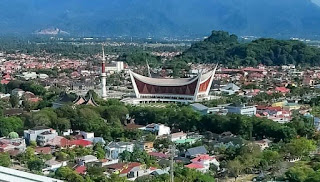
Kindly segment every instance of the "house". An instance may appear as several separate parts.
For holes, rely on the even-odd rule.
[[[151,171],[151,175],[156,176],[167,174],[169,174],[170,167],[168,167],[164,169],[157,169],[152,172]]]
[[[113,61],[109,64],[107,64],[105,68],[106,72],[111,73],[122,72],[120,71],[124,70],[124,62],[122,61]]]
[[[23,95],[23,96],[27,101],[35,103],[41,100],[41,98],[40,98],[33,93],[28,91],[26,91]]]
[[[40,142],[41,144],[45,144],[45,142],[48,142],[51,138],[52,140],[55,136],[59,136],[58,135],[55,130],[52,129],[44,126],[39,126],[31,129],[25,130],[24,131],[24,137],[26,141],[27,145],[28,144],[32,141]]]
[[[170,136],[171,141],[174,142],[178,140],[186,140],[187,138],[187,134],[182,131],[183,132],[172,133]]]
[[[229,95],[233,95],[234,94],[240,90],[240,89],[241,88],[236,85],[232,83],[230,83],[225,86],[221,88],[220,87],[220,91]]]
[[[306,86],[314,86],[315,82],[315,80],[314,80],[309,77],[305,77],[302,82],[303,85]]]
[[[35,154],[51,154],[52,153],[52,149],[49,147],[37,147],[33,150],[35,150]]]
[[[53,158],[54,159],[51,159],[45,162],[45,168],[43,169],[42,170],[43,173],[49,173],[50,171],[54,171],[53,172],[59,168],[62,167],[67,166],[67,161],[57,161]]]
[[[90,138],[84,139],[91,142],[95,145],[95,144],[100,143],[101,145],[105,145],[106,144],[105,140],[101,137],[93,137],[95,138]]]
[[[243,104],[240,105],[232,104],[233,105],[229,105],[225,107],[228,111],[228,113],[232,113],[244,115],[252,116],[256,115],[256,107],[254,106],[247,106]]]
[[[111,142],[105,147],[106,151],[106,158],[109,159],[118,159],[120,154],[125,151],[132,152],[133,152],[134,146],[134,144],[130,142]]]
[[[208,112],[208,107],[202,104],[198,103],[194,103],[189,105],[191,106],[193,110],[197,111],[203,114],[207,114]]]
[[[19,77],[26,79],[24,80],[35,79],[37,78],[37,73],[35,72],[23,72],[21,76]]]
[[[3,111],[3,115],[8,117],[9,116],[17,116],[23,114],[24,110],[21,108],[11,108],[7,109],[4,109]]]
[[[46,145],[54,147],[58,147],[62,148],[71,147],[71,145],[70,140],[67,139],[61,136],[57,136],[47,142]]]
[[[85,165],[78,165],[74,170],[75,172],[82,175],[86,174],[86,171],[87,169]]]
[[[88,147],[92,147],[92,142],[84,139],[79,139],[77,140],[70,140],[69,143],[70,146],[75,146]]]
[[[17,153],[21,153],[25,151],[26,147],[26,144],[24,138],[19,138],[19,136],[16,132],[12,132],[10,133],[9,133],[8,137],[4,137],[0,138],[0,152],[5,152],[16,151]]]
[[[258,145],[261,149],[262,150],[263,150],[269,147],[269,144],[272,142],[268,139],[261,139],[263,140],[254,141],[254,144]]]
[[[210,165],[210,164],[214,164],[219,170],[220,163],[215,159],[217,158],[210,156],[206,154],[202,155],[200,155],[197,157],[191,160],[192,163],[184,166],[191,169],[195,169],[202,172],[206,172],[209,171]]]
[[[200,147],[195,147],[187,149],[186,154],[185,152],[185,156],[190,158],[199,156],[199,155],[203,154],[207,154],[207,152],[208,152],[204,146],[198,146]]]
[[[275,90],[275,92],[280,93],[284,95],[290,92],[290,89],[289,89],[285,87],[276,87]]]
[[[221,137],[216,140],[218,141],[215,141],[211,144],[215,147],[213,148],[226,148],[233,147],[240,148],[244,143],[243,139],[239,137],[233,136],[228,136],[222,137],[221,135]]]
[[[149,152],[148,155],[152,156],[158,159],[168,159],[169,157],[170,156],[161,152]]]
[[[97,157],[96,157],[92,155],[88,155],[81,157],[78,159],[78,163],[79,165],[83,165],[87,163],[94,162],[98,161]]]
[[[58,136],[57,132],[55,131],[57,130],[51,129],[48,130],[38,134],[36,140],[38,144],[38,145],[42,146],[46,145],[47,142],[50,142],[48,141],[56,137],[57,136]]]
[[[117,163],[120,161],[117,159],[112,160],[106,159],[100,159],[94,163],[96,167],[97,166],[102,167],[113,164]]]
[[[114,173],[118,173],[120,177],[126,177],[130,180],[133,180],[137,178],[138,177],[148,175],[151,173],[151,170],[146,168],[146,166],[138,162],[132,162],[128,163],[118,163],[106,166],[107,169]]]
[[[149,131],[156,134],[157,136],[168,135],[170,134],[170,127],[168,127],[162,124],[158,124],[152,123],[153,124],[148,124],[147,126],[140,128],[139,129],[147,131]]]
[[[142,150],[146,151],[148,154],[148,152],[152,152],[154,150],[153,146],[153,142],[140,142],[136,144],[136,148],[137,147]]]

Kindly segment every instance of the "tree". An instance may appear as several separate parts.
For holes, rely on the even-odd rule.
[[[85,108],[81,108],[78,110],[77,121],[74,123],[72,123],[73,127],[73,129],[79,129],[85,131],[91,132],[96,131],[100,128],[105,125],[105,123],[98,113],[88,107],[83,107]]]
[[[15,95],[11,95],[9,101],[12,107],[14,108],[18,106],[19,102],[19,98]]]
[[[307,138],[297,138],[299,139],[294,139],[289,143],[286,146],[284,150],[285,150],[285,152],[291,156],[296,157],[300,157],[309,155],[312,150],[313,152],[316,148],[316,146],[314,142],[314,141],[306,139]]]
[[[87,168],[87,173],[91,176],[96,177],[103,176],[104,169],[100,167],[96,166],[92,166]]]
[[[149,133],[145,138],[146,141],[150,142],[154,142],[156,140],[156,136],[151,133]]]
[[[8,136],[9,133],[15,131],[13,132],[18,132],[22,131],[23,127],[23,123],[21,119],[17,117],[13,116],[14,117],[10,117],[2,118],[0,116],[0,136]]]
[[[37,112],[32,113],[30,120],[31,127],[32,126],[52,126],[53,124],[53,123],[57,122],[58,117],[57,116],[53,109],[49,108],[45,108]]]
[[[164,151],[168,149],[170,144],[171,144],[171,141],[169,139],[165,138],[163,139],[156,139],[154,142],[154,148],[161,151]]]
[[[7,167],[9,167],[11,165],[11,161],[10,156],[8,153],[0,153],[0,166]]]
[[[51,126],[61,132],[66,131],[66,130],[71,128],[71,124],[69,119],[65,118],[60,118],[53,120]]]
[[[320,172],[318,171],[315,172],[309,175],[308,176],[305,180],[304,182],[316,182],[320,181]]]
[[[239,176],[244,168],[243,164],[237,159],[234,160],[228,161],[227,166],[227,168],[229,172],[229,174],[235,178],[235,182]]]
[[[293,167],[289,168],[289,169],[285,174],[287,178],[290,182],[304,182],[307,178],[309,176],[314,172],[310,167],[303,164],[299,164],[299,163]]]
[[[36,159],[29,160],[27,163],[28,169],[31,171],[41,171],[43,169],[44,165],[44,163],[41,159],[35,158]]]
[[[268,150],[264,150],[262,154],[262,158],[261,163],[266,165],[266,167],[271,167],[273,169],[275,168],[275,164],[276,166],[279,162],[281,158],[280,154],[276,151]]]
[[[94,146],[94,150],[98,159],[104,159],[106,155],[106,153],[101,144],[99,143],[98,143]]]
[[[59,179],[61,179],[72,182],[84,182],[84,181],[83,177],[78,174],[70,168],[68,167],[61,167],[57,169],[55,173],[55,177]]]

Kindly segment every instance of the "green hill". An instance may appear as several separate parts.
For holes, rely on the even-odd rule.
[[[268,38],[262,38],[246,43],[240,43],[236,35],[221,31],[212,31],[212,33],[209,37],[202,41],[195,43],[178,58],[187,61],[185,62],[206,63],[218,63],[227,65],[232,67],[241,65],[246,66],[255,66],[261,63],[268,66],[275,65],[292,64],[304,66],[320,66],[320,49],[318,48],[309,46],[302,42],[290,40],[279,40]]]

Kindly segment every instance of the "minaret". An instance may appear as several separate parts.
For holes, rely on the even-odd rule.
[[[103,58],[102,59],[101,67],[102,65],[101,70],[101,84],[102,88],[101,88],[102,93],[101,95],[103,99],[106,99],[107,97],[106,82],[106,77],[105,66],[106,62],[104,48],[102,45]]]

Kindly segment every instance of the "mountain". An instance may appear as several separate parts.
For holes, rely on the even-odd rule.
[[[182,60],[188,63],[190,62],[203,63],[217,63],[226,65],[230,67],[245,66],[256,66],[260,64],[269,66],[293,64],[301,66],[320,66],[320,49],[312,46],[308,46],[304,43],[300,41],[290,40],[280,40],[269,38],[262,38],[252,41],[253,42],[240,43],[237,36],[223,31],[212,31],[211,35],[207,38],[201,41],[195,43],[178,57],[177,60]]]
[[[249,35],[275,37],[306,37],[317,36],[320,31],[320,0],[53,0],[0,0],[0,34],[30,34],[43,29],[47,29],[53,27],[66,31],[72,35],[89,36],[121,36],[123,35],[144,37],[153,36],[157,37],[174,36],[181,37],[204,36],[213,29],[229,31],[238,35]]]

